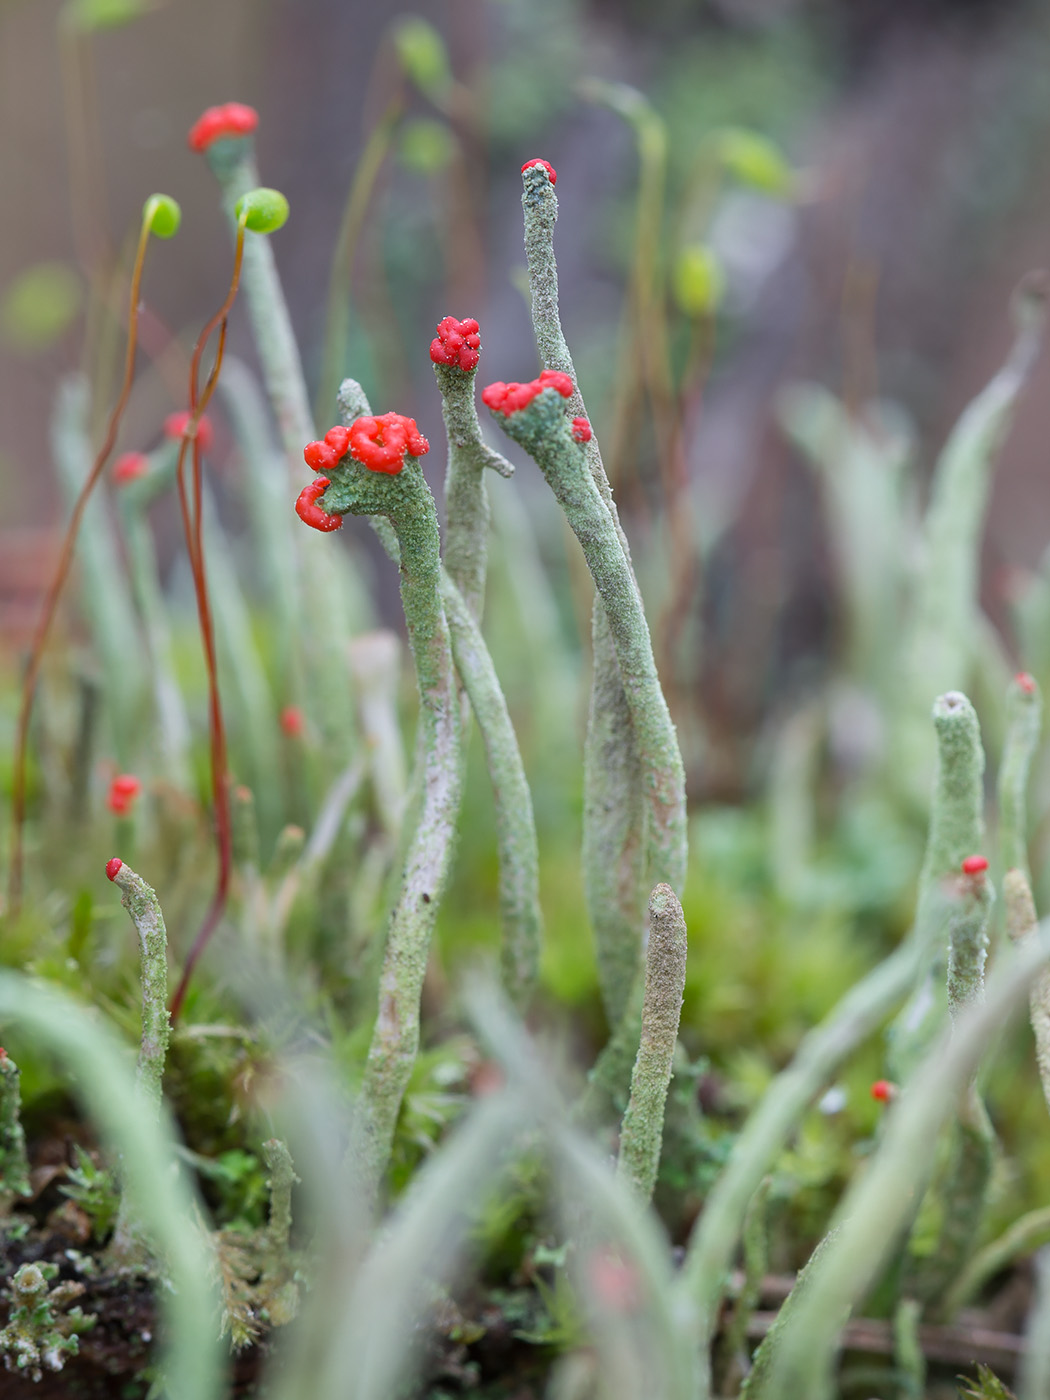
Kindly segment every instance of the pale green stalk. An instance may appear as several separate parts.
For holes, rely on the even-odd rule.
[[[776,1364],[786,1339],[790,1337],[798,1315],[812,1286],[814,1273],[836,1235],[833,1229],[820,1241],[804,1268],[799,1272],[792,1290],[781,1306],[771,1328],[763,1339],[754,1356],[751,1370],[744,1382],[740,1392],[741,1400],[778,1400],[782,1393],[771,1382]],[[848,1317],[848,1309],[832,1305],[834,1314],[839,1320],[839,1325],[844,1325]]]
[[[1042,698],[1037,684],[1030,675],[1015,676],[1009,687],[1007,698],[1008,722],[998,781],[999,841],[1003,870],[1018,869],[1031,882],[1027,853],[1027,799],[1029,775],[1033,756],[1038,745],[1042,715]]]
[[[155,715],[165,776],[178,788],[186,791],[190,786],[190,724],[183,698],[177,682],[168,612],[160,585],[155,547],[145,508],[154,493],[153,480],[164,480],[167,485],[173,480],[175,453],[170,443],[164,448],[165,461],[151,468],[149,490],[138,489],[145,483],[134,481],[120,487],[117,496],[135,602],[142,621],[145,652],[151,673]]]
[[[741,1241],[743,1258],[744,1277],[724,1334],[722,1349],[731,1377],[739,1374],[740,1365],[747,1362],[746,1344],[748,1325],[760,1301],[762,1283],[769,1267],[767,1207],[773,1177],[766,1176],[749,1203],[743,1224]],[[725,1394],[729,1390],[724,1380],[721,1390]]]
[[[502,960],[505,985],[513,1004],[521,1011],[527,1006],[538,980],[543,921],[539,897],[538,848],[532,800],[517,739],[502,690],[477,621],[445,566],[440,571],[440,589],[456,668],[481,732],[494,799],[499,860],[499,897],[503,937]],[[481,472],[491,457],[504,460],[481,443],[473,403],[472,378],[457,371],[471,386],[469,401],[462,393],[455,398],[448,432],[468,444],[454,467],[450,450],[449,476],[459,483],[461,506],[469,512],[471,502],[476,506],[482,489]],[[484,551],[479,558],[476,535],[465,533],[460,541],[460,575],[484,588]],[[370,411],[367,399],[357,382],[347,379],[340,388],[339,407],[344,423]],[[394,545],[388,520],[373,520],[375,531],[389,553]],[[472,529],[481,527],[476,513]]]
[[[401,829],[407,797],[407,783],[404,748],[397,712],[399,678],[402,643],[393,631],[373,631],[354,638],[350,645],[349,660],[358,712],[358,721],[368,758],[371,783],[379,819],[388,837],[394,840]]]
[[[684,771],[674,729],[656,670],[649,632],[641,600],[615,526],[588,469],[583,451],[572,436],[563,398],[553,389],[545,389],[526,408],[511,414],[494,413],[508,435],[523,446],[540,466],[582,547],[609,624],[631,720],[649,812],[647,871],[652,884],[667,883],[676,891],[684,887],[687,858],[687,836]],[[609,879],[609,852],[605,853],[604,879]]]
[[[442,404],[442,412],[448,440],[448,459],[445,483],[446,524],[444,558],[445,569],[459,590],[474,620],[480,624],[484,605],[487,546],[490,517],[484,478],[484,470],[489,467],[505,478],[513,475],[513,467],[504,457],[482,441],[474,396],[476,371],[465,372],[457,366],[433,365]]]
[[[433,928],[449,873],[462,790],[461,725],[451,648],[440,592],[440,546],[435,503],[417,461],[409,458],[398,475],[373,472],[347,457],[347,466],[333,469],[321,507],[331,512],[387,516],[396,533],[401,553],[401,594],[419,690],[423,761],[423,803],[407,854],[401,893],[391,919],[379,989],[379,1009],[356,1109],[352,1150],[359,1181],[367,1199],[374,1199],[389,1163],[398,1114],[419,1046],[420,1001]]]
[[[21,1124],[20,1072],[15,1062],[0,1047],[0,1209],[9,1208],[13,1197],[26,1197],[30,1195],[29,1168],[24,1131]]]
[[[670,1081],[686,978],[687,931],[681,906],[671,887],[663,883],[654,889],[649,902],[650,930],[647,950],[641,1037],[631,1082],[630,1097],[621,1130],[617,1171],[646,1201],[651,1198],[658,1172],[662,1145],[665,1104]]]
[[[898,1243],[933,1168],[939,1134],[952,1117],[987,1048],[1023,1002],[1033,977],[1050,955],[1050,926],[1044,926],[1028,945],[1000,965],[988,984],[985,1000],[967,1007],[954,1028],[941,1036],[886,1117],[883,1141],[863,1174],[853,1182],[833,1219],[838,1232],[825,1250],[776,1359],[771,1380],[771,1395],[804,1396],[809,1400],[831,1400],[833,1359],[844,1313],[860,1302],[875,1282]]]
[[[615,1027],[627,1009],[640,957],[647,893],[662,876],[646,878],[645,857],[648,841],[646,808],[638,799],[640,774],[637,743],[606,611],[596,598],[592,619],[593,680],[584,758],[583,858],[585,895],[596,944],[600,984],[609,1024]],[[543,167],[531,166],[523,172],[523,212],[534,332],[542,367],[570,374],[575,389],[568,403],[569,416],[588,416],[560,321],[558,276],[553,241],[559,201]],[[596,489],[615,528],[630,572],[630,553],[602,461],[596,433],[583,449]]]
[[[952,1317],[972,1300],[987,1281],[1005,1270],[1021,1257],[1029,1255],[1036,1249],[1050,1242],[1050,1207],[1043,1207],[1027,1213],[1011,1225],[1000,1237],[986,1245],[969,1260],[945,1296],[942,1309],[946,1316]]]
[[[1036,1257],[1036,1285],[1035,1296],[1027,1322],[1025,1338],[1026,1345],[1021,1360],[1018,1394],[1020,1400],[1045,1400],[1050,1393],[1050,1248],[1044,1247]]]
[[[1004,877],[1003,888],[1007,931],[1011,942],[1024,947],[1035,935],[1037,927],[1037,916],[1031,890],[1022,870],[1016,868],[1007,871]],[[1030,1019],[1035,1042],[1036,1059],[1044,1096],[1050,1109],[1050,970],[1044,969],[1034,978],[1030,993]]]
[[[158,1289],[159,1304],[166,1317],[161,1367],[169,1400],[219,1400],[221,1363],[217,1322],[220,1311],[209,1280],[208,1253],[193,1220],[197,1205],[184,1177],[174,1171],[174,1127],[163,1105],[159,1118],[144,1098],[127,1063],[126,1050],[97,1016],[66,995],[6,969],[0,973],[0,1023],[18,1025],[60,1061],[107,1149],[122,1161],[123,1182],[135,1216],[150,1233],[157,1257],[162,1261],[170,1285]]]
[[[1024,280],[1014,298],[1015,341],[1003,367],[964,412],[943,451],[935,469],[923,530],[923,548],[910,611],[911,624],[901,646],[903,685],[901,705],[897,712],[892,772],[918,802],[927,771],[925,726],[923,720],[928,695],[967,685],[972,665],[981,538],[993,466],[1011,425],[1014,408],[1041,350],[1045,316],[1046,280],[1040,273]]]
[[[964,858],[981,852],[984,834],[983,811],[984,756],[977,715],[965,694],[953,691],[939,697],[932,708],[937,754],[928,839],[920,880],[917,921],[921,922],[926,908],[939,900],[943,880],[959,875]],[[946,948],[936,947],[917,981],[916,988],[893,1025],[888,1036],[888,1059],[892,1078],[902,1083],[943,1026],[946,1015]]]
[[[929,903],[908,940],[847,993],[823,1022],[805,1037],[791,1064],[773,1081],[736,1140],[729,1160],[707,1198],[703,1212],[690,1238],[678,1285],[682,1306],[695,1309],[694,1324],[697,1342],[704,1356],[714,1334],[719,1307],[750,1199],[778,1156],[803,1112],[853,1050],[873,1032],[913,985],[917,975],[928,963],[931,947],[943,937],[948,911],[947,903]],[[700,1400],[710,1400],[710,1376],[702,1377]]]
[[[142,650],[139,629],[119,562],[120,552],[102,497],[96,496],[86,507],[77,543],[77,558],[82,574],[81,601],[89,622],[98,657],[110,741],[119,765],[130,768],[143,714],[147,686],[141,660]],[[74,502],[91,468],[93,452],[87,433],[89,406],[86,380],[76,376],[66,378],[59,387],[51,429],[52,454],[66,498]]]
[[[141,1037],[136,1072],[136,1085],[152,1116],[159,1117],[163,1096],[163,1077],[170,1035],[170,1024],[167,1006],[167,950],[165,922],[156,893],[136,872],[123,863],[112,879],[121,892],[121,901],[133,921],[139,938],[142,988]],[[140,1256],[140,1226],[127,1191],[122,1194],[110,1250],[115,1259],[127,1262]]]
[[[346,647],[351,636],[370,620],[372,607],[350,556],[335,539],[313,538],[308,549],[296,543],[299,558],[297,612],[301,620],[312,617],[319,598],[324,600],[324,628],[301,628],[305,685],[315,707],[329,757],[336,763],[348,761],[350,751],[349,710],[346,704]],[[276,419],[290,482],[302,481],[304,446],[316,437],[300,359],[269,236],[245,234],[241,281],[268,397]],[[259,183],[251,139],[218,139],[206,151],[208,162],[221,185],[223,206],[232,225],[236,223],[234,208],[239,198]]]

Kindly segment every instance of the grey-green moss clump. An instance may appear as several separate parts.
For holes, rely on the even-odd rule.
[[[94,1315],[85,1315],[79,1307],[66,1312],[67,1305],[84,1292],[84,1286],[76,1282],[63,1282],[49,1289],[49,1279],[56,1271],[53,1265],[24,1264],[16,1271],[10,1285],[11,1308],[8,1323],[0,1332],[0,1348],[7,1370],[26,1373],[35,1384],[41,1381],[43,1367],[55,1373],[61,1371],[67,1358],[76,1355],[79,1349],[78,1333],[88,1330],[96,1320]]]
[[[643,1199],[649,1200],[655,1185],[661,1154],[665,1105],[672,1069],[686,976],[687,932],[681,905],[670,886],[662,883],[655,888],[649,902],[650,925],[640,1043],[632,1077],[630,1097],[622,1126],[617,1173],[629,1181]]]

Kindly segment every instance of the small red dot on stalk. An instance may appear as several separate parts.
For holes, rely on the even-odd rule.
[[[302,490],[295,504],[296,512],[303,523],[322,532],[332,532],[342,527],[343,519],[342,515],[325,512],[316,502],[331,484],[327,477],[320,476]]]
[[[165,436],[174,439],[179,439],[183,437],[192,418],[191,413],[187,410],[181,410],[172,413],[165,418],[164,425]],[[200,420],[197,426],[196,436],[203,452],[208,452],[213,440],[213,427],[206,414]]]
[[[542,167],[546,171],[552,186],[557,184],[557,174],[553,166],[547,161],[541,158],[534,158],[524,163],[521,168],[523,174],[528,169],[538,166]]]
[[[472,372],[478,364],[480,348],[480,331],[478,322],[471,317],[461,321],[451,316],[446,316],[437,324],[436,335],[430,346],[430,358],[434,363],[458,368],[464,372]]]
[[[989,862],[987,858],[979,854],[975,854],[965,858],[961,864],[961,868],[964,874],[969,875],[975,875],[980,874],[988,869]]]
[[[1033,677],[1027,672],[1019,672],[1014,678],[1017,685],[1022,692],[1031,695],[1036,691],[1036,683]]]
[[[303,712],[298,706],[288,705],[281,711],[279,723],[282,731],[290,737],[298,737],[302,735],[305,723]]]
[[[582,443],[586,443],[590,441],[593,435],[590,423],[585,417],[577,417],[572,420],[572,435],[575,441]]]
[[[218,139],[245,137],[256,129],[259,119],[258,114],[252,107],[236,102],[230,102],[206,109],[190,129],[187,140],[189,147],[196,152],[203,152]]]
[[[870,1089],[871,1097],[879,1102],[888,1103],[896,1097],[898,1090],[894,1083],[885,1079],[880,1079],[873,1082]]]
[[[145,453],[137,452],[127,452],[118,457],[114,463],[112,471],[112,478],[116,484],[123,485],[146,474],[149,466],[149,460]]]
[[[105,868],[106,876],[111,882],[115,880],[117,875],[123,866],[123,863],[120,858],[114,857],[107,862]]]

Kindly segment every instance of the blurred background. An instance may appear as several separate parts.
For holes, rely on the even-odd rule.
[[[780,390],[801,380],[824,385],[854,413],[883,398],[908,419],[918,492],[959,410],[1001,362],[1010,341],[1009,294],[1023,273],[1049,260],[1050,11],[1040,0],[594,0],[421,0],[413,9],[349,0],[63,0],[4,0],[0,5],[0,518],[0,633],[9,662],[28,635],[65,511],[50,459],[48,427],[59,377],[79,364],[93,375],[98,422],[119,355],[128,246],[145,195],[163,189],[183,205],[180,236],[152,251],[146,273],[143,367],[118,449],[151,447],[166,413],[180,405],[180,355],[223,296],[230,264],[228,239],[206,164],[186,148],[186,130],[205,106],[234,98],[258,107],[261,179],[287,192],[293,214],[274,244],[312,384],[320,383],[332,249],[356,171],[359,216],[350,271],[350,316],[339,369],[361,378],[376,408],[410,412],[433,439],[442,435],[426,346],[440,315],[477,316],[483,331],[482,381],[531,377],[536,366],[524,289],[518,166],[538,154],[557,166],[561,213],[557,233],[565,325],[605,457],[638,547],[695,797],[739,802],[757,783],[755,741],[828,676],[846,646],[839,579],[817,477],[784,428]],[[1050,538],[1050,496],[1043,468],[1050,410],[1046,364],[1036,370],[998,469],[983,557],[982,598],[1008,657],[1019,658],[1010,607]],[[234,442],[217,406],[214,478],[228,520]],[[177,514],[172,500],[153,514],[163,571],[179,568]],[[244,315],[234,312],[230,349],[253,361]],[[397,623],[394,580],[379,577],[384,619]],[[347,528],[351,548],[373,550],[367,531]],[[585,597],[571,619],[585,648]],[[93,286],[105,309],[83,324]],[[518,476],[526,495],[537,485],[527,466]],[[441,452],[427,466],[439,481]]]

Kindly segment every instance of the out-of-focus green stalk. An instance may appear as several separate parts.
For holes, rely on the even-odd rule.
[[[102,499],[96,497],[87,504],[77,544],[77,556],[82,572],[82,598],[99,658],[109,737],[119,766],[131,767],[143,716],[146,687],[138,625],[130,601],[126,582],[119,564],[120,551]],[[88,405],[86,381],[71,376],[61,383],[56,403],[51,434],[54,459],[67,500],[74,503],[91,469],[93,455],[87,433]]]
[[[1042,700],[1038,685],[1032,676],[1023,673],[1015,676],[1008,689],[1007,707],[1008,715],[1007,730],[998,779],[999,843],[1003,870],[1019,869],[1031,884],[1027,852],[1027,812],[1028,782],[1032,759],[1039,741],[1042,715]]]

